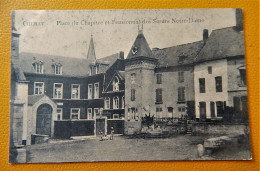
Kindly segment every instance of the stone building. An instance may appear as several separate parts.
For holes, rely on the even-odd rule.
[[[194,83],[196,107],[196,118],[201,120],[212,119],[220,119],[223,117],[224,111],[227,106],[234,107],[236,111],[240,111],[247,115],[247,92],[246,81],[245,62],[244,39],[243,25],[242,23],[240,10],[237,10],[237,22],[236,26],[214,30],[212,31],[200,53],[196,57],[194,63]]]
[[[156,48],[151,50],[145,38],[142,30],[139,30],[138,35],[125,61],[125,83],[126,87],[125,92],[125,107],[126,121],[125,125],[127,134],[137,133],[141,131],[141,118],[147,115],[154,116],[155,119],[160,120],[171,118],[179,118],[186,117],[189,110],[194,111],[194,89],[193,60],[204,45],[204,40],[195,42],[171,47],[162,49]]]

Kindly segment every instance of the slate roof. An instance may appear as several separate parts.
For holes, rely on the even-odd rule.
[[[239,31],[236,27],[227,27],[229,28],[225,28],[214,30],[212,32],[207,40],[205,45],[195,59],[195,62],[200,62],[225,58],[230,57],[242,55],[245,55],[244,40],[244,33],[243,31]]]
[[[51,75],[55,75],[54,70],[54,64],[61,64],[62,66],[62,76],[85,77],[84,76],[89,76],[90,65],[89,61],[86,59],[73,58],[69,57],[57,56],[42,54],[28,53],[24,52],[20,54],[20,61],[21,69],[22,69],[24,73],[35,73],[34,66],[33,68],[33,63],[41,61],[42,63],[43,61],[44,68],[44,72],[43,74]],[[110,66],[115,62],[119,55],[118,54],[114,54],[97,60],[97,62],[103,64],[100,68],[100,73],[105,72],[109,66]]]
[[[125,80],[125,71],[118,71],[118,73],[122,80]]]
[[[195,57],[199,53],[202,48],[204,44],[204,41],[200,40],[202,41],[199,41],[191,43],[179,45],[161,49],[157,49],[153,50],[153,56],[158,59],[158,66],[156,67],[165,67],[182,65],[187,64],[192,64]],[[180,63],[179,61],[179,57],[183,58],[183,62]]]
[[[102,64],[99,69],[99,73],[104,73],[115,63],[118,58],[119,60],[119,53],[115,53],[117,54],[113,54],[109,56],[103,58],[97,59],[96,63]]]
[[[153,57],[152,51],[151,50],[142,32],[140,32],[137,36],[135,41],[131,48],[129,53],[127,57],[127,59],[138,57]],[[132,49],[136,48],[136,54],[133,54],[132,50],[134,50]]]

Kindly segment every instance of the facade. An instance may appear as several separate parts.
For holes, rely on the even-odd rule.
[[[203,120],[210,119],[222,119],[226,107],[234,107],[238,111],[245,113],[247,116],[247,96],[246,79],[245,66],[244,39],[243,41],[244,34],[243,30],[238,28],[238,26],[233,27],[213,30],[206,43],[196,58],[194,66],[194,81],[196,108],[196,118]]]
[[[74,125],[83,124],[77,121],[91,121],[96,122],[97,117],[102,116],[104,105],[104,100],[103,95],[106,71],[113,66],[113,71],[117,69],[118,65],[113,65],[120,57],[119,53],[102,58],[97,60],[95,54],[93,37],[91,37],[88,55],[86,59],[80,59],[57,56],[39,54],[25,53],[18,54],[19,42],[19,34],[14,32],[12,38],[12,56],[11,111],[11,122],[13,127],[12,136],[16,145],[29,144],[32,142],[32,135],[46,135],[53,137],[57,132],[57,128],[55,134],[55,122],[60,121],[64,123],[73,122]],[[95,135],[99,133],[96,124],[91,134]],[[84,132],[76,135],[86,135]],[[119,116],[123,117],[123,113]]]
[[[47,135],[52,137],[66,128],[75,135],[97,135],[110,133],[111,129],[115,129],[115,133],[120,133],[131,134],[140,133],[142,129],[142,117],[150,116],[157,120],[170,120],[187,118],[205,121],[208,120],[221,119],[227,106],[232,107],[236,110],[247,114],[247,96],[244,53],[243,31],[241,27],[241,20],[238,20],[237,26],[215,30],[208,36],[208,30],[204,30],[202,34],[202,40],[181,45],[161,49],[157,48],[150,49],[142,30],[138,30],[138,34],[125,60],[123,51],[100,59],[96,59],[93,36],[91,36],[88,53],[86,59],[69,58],[49,55],[26,53],[19,54],[19,36],[13,25],[12,46],[11,114],[11,137],[16,145],[21,144],[30,144],[32,135]],[[56,129],[55,125],[62,125]],[[87,128],[92,130],[86,132]]]
[[[141,125],[142,117],[149,115],[157,120],[185,118],[189,112],[194,111],[195,107],[194,96],[194,73],[193,60],[204,45],[204,40],[200,41],[162,49],[154,48],[151,50],[141,29],[125,61],[125,71],[126,79],[125,100],[126,106],[125,110],[126,118],[126,134],[132,134],[140,132],[142,127]]]

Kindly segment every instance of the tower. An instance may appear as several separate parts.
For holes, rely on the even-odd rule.
[[[138,34],[134,43],[131,48],[129,53],[125,61],[125,105],[126,103],[125,110],[125,134],[131,134],[140,133],[142,127],[141,123],[142,119],[140,119],[146,115],[149,115],[149,112],[154,103],[155,96],[153,80],[154,80],[154,70],[157,63],[157,59],[153,57],[152,52],[144,36],[142,29],[138,29]]]

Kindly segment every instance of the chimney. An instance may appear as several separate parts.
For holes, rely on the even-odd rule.
[[[209,35],[208,34],[208,29],[204,29],[203,32],[203,41],[207,40]]]
[[[119,59],[125,60],[124,59],[124,53],[125,52],[121,51],[119,53]]]
[[[236,28],[238,31],[242,31],[243,29],[243,12],[241,8],[237,8],[235,14],[236,12],[235,16],[236,14]]]

